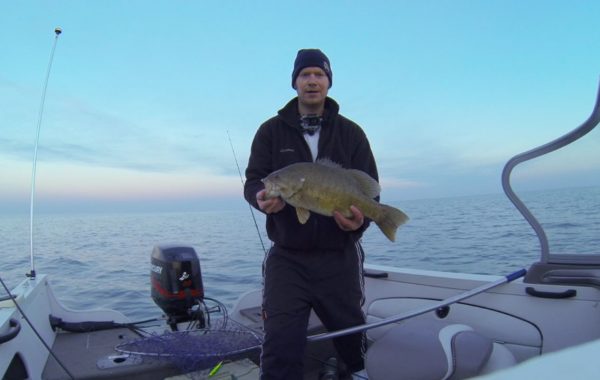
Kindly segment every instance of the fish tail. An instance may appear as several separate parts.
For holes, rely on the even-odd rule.
[[[405,213],[398,209],[384,204],[380,204],[381,210],[380,217],[376,220],[374,220],[376,224],[387,238],[391,241],[395,241],[395,237],[396,231],[400,225],[404,224],[409,218]]]

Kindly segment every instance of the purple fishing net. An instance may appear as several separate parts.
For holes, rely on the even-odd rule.
[[[242,326],[224,322],[215,324],[210,329],[202,329],[167,332],[160,334],[154,334],[132,341],[118,345],[115,349],[122,353],[167,360],[183,371],[192,371],[209,368],[224,360],[235,360],[250,356],[254,349],[256,354],[262,342],[262,338],[252,331]]]

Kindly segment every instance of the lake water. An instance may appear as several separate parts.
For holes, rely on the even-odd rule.
[[[221,301],[230,308],[241,293],[261,286],[261,268],[264,252],[249,209],[237,211],[215,212],[60,215],[38,215],[35,220],[35,268],[37,273],[49,274],[55,291],[66,306],[74,309],[109,308],[118,310],[135,320],[158,316],[161,312],[150,297],[150,256],[154,245],[164,243],[179,243],[193,246],[200,259],[206,295]],[[530,226],[502,194],[471,197],[408,201],[391,204],[404,210],[412,219],[398,231],[396,242],[389,242],[373,224],[366,233],[363,240],[367,263],[433,270],[487,274],[506,274],[528,265],[539,258],[540,245]],[[600,187],[525,193],[521,197],[545,228],[552,253],[575,253],[600,254]],[[0,238],[1,244],[0,275],[10,289],[16,286],[30,269],[29,248],[29,219],[23,216],[0,216]],[[264,231],[264,216],[254,211],[265,246],[269,244]]]

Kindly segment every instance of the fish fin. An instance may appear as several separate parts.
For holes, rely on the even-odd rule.
[[[395,241],[395,236],[397,228],[401,225],[408,221],[408,217],[405,213],[398,209],[384,204],[380,204],[382,211],[381,216],[378,220],[374,220],[376,224],[384,234],[391,242]]]
[[[308,220],[310,216],[310,212],[309,210],[304,208],[296,207],[296,211],[298,219],[301,224],[305,224]]]
[[[375,198],[380,194],[381,188],[379,183],[369,175],[365,172],[357,169],[348,169],[348,173],[350,174],[357,184],[361,192],[367,197],[371,199]]]

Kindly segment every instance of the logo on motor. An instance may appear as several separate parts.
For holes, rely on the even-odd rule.
[[[151,271],[160,275],[162,272],[163,267],[153,264],[151,266]]]

